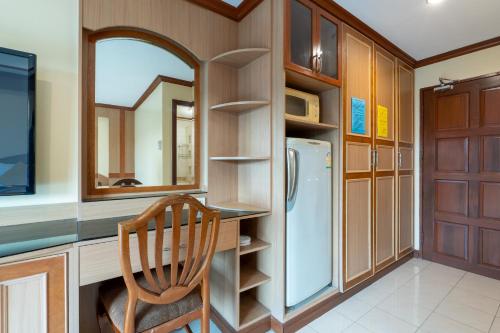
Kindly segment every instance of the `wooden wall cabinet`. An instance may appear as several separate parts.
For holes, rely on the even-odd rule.
[[[344,144],[344,168],[343,253],[344,289],[348,289],[374,275],[413,250],[413,70],[394,56],[368,38],[344,24],[343,31],[343,46]],[[364,104],[364,111],[352,109],[354,104]]]
[[[335,17],[312,2],[308,0],[286,0],[285,53],[285,65],[286,69],[308,76],[315,78],[333,85],[340,86],[341,75],[340,72],[340,58],[339,54],[340,46],[340,23]]]
[[[0,332],[5,333],[62,333],[67,332],[67,305],[66,254],[51,257],[7,264],[0,266]]]

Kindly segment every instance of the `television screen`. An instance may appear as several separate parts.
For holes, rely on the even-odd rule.
[[[0,48],[0,195],[8,195],[31,194],[35,193],[34,135],[35,93],[36,71],[36,55]]]

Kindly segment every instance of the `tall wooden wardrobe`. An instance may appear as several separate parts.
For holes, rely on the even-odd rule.
[[[391,54],[368,38],[344,24],[343,31],[343,107],[344,112],[343,219],[343,271],[344,291],[364,281],[412,251],[413,243],[413,70]]]

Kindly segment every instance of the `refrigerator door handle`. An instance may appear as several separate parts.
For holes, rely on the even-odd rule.
[[[290,148],[289,147],[287,151],[288,155],[287,172],[288,177],[287,188],[287,202],[288,202],[292,201],[296,193],[297,181],[296,182],[297,176],[297,151],[294,149]]]

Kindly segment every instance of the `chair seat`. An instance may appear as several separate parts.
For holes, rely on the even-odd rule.
[[[202,301],[199,289],[197,288],[180,300],[173,303],[162,305],[156,305],[143,302],[138,300],[135,320],[136,332],[142,332],[177,318],[185,314],[198,310],[202,308]],[[99,291],[100,298],[105,310],[115,327],[123,332],[124,328],[125,313],[125,309],[128,299],[127,288],[122,277],[105,282],[100,288]],[[137,283],[143,287],[149,289],[148,284],[142,272],[135,275]],[[165,266],[164,269],[166,278],[170,277],[170,266]],[[154,269],[151,271],[156,280],[156,274]]]

